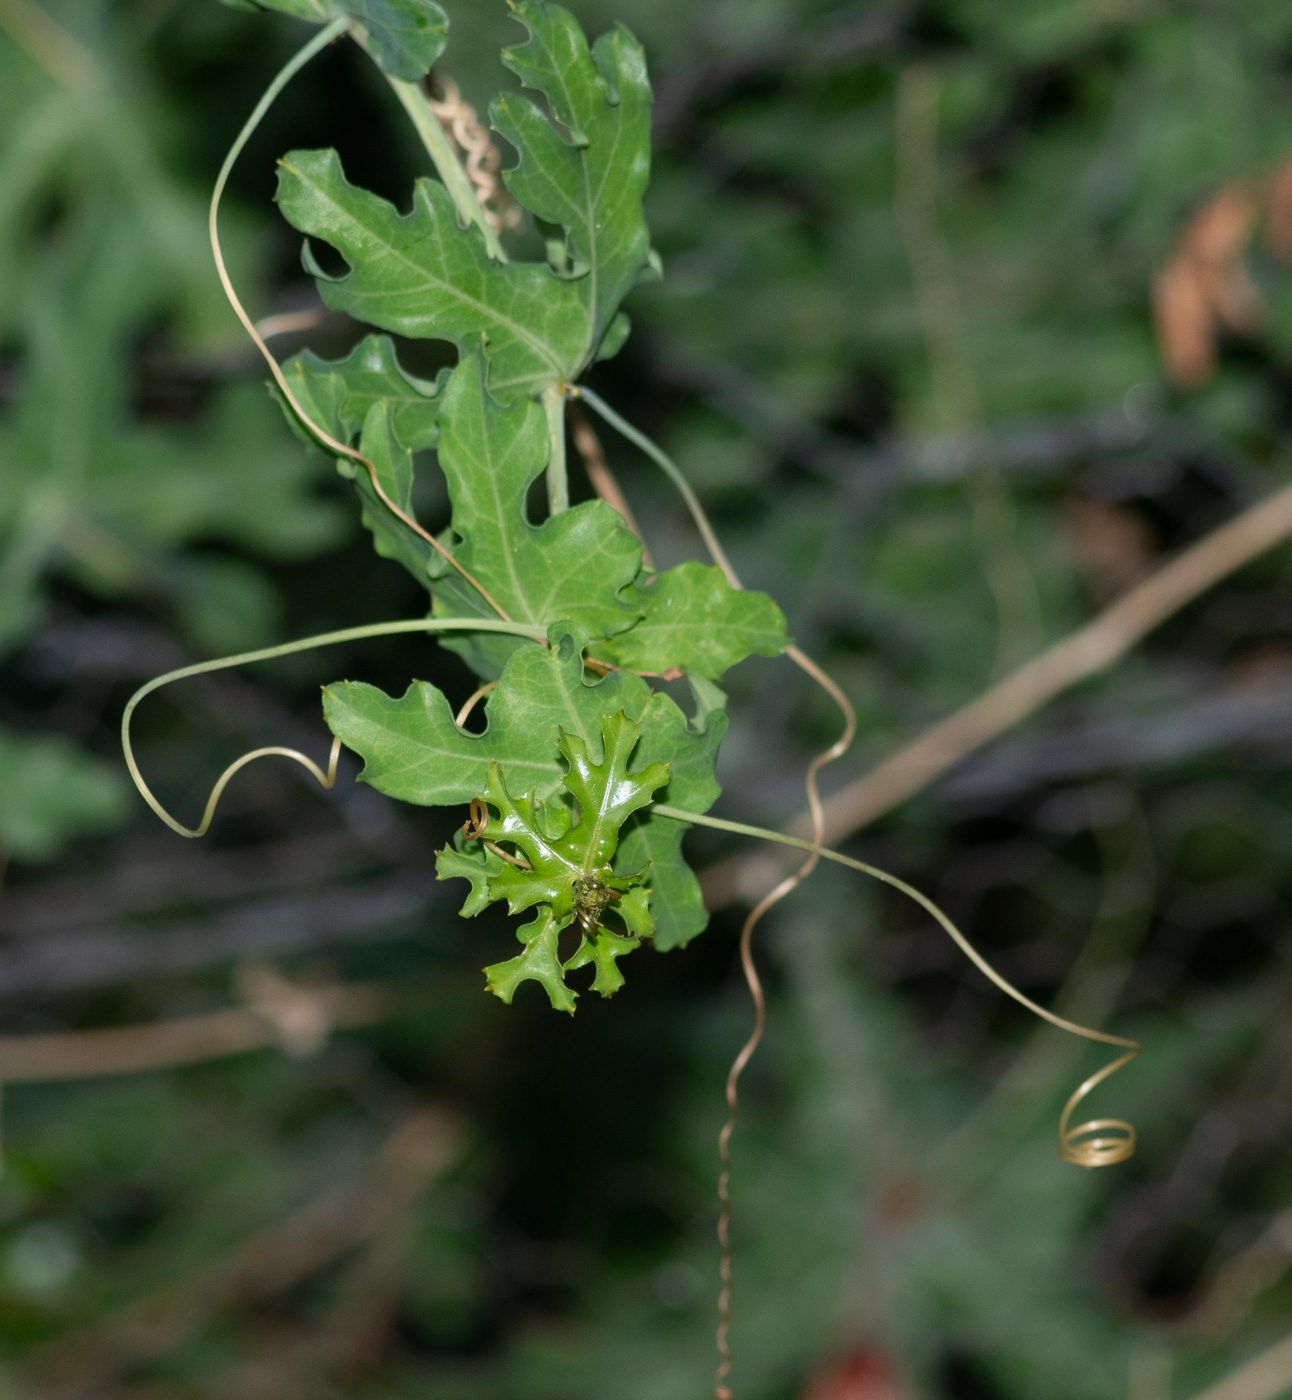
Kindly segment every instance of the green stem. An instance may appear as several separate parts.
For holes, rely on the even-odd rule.
[[[348,17],[342,17],[329,24],[295,54],[283,67],[265,90],[231,147],[217,176],[212,199],[212,222],[230,173],[238,157],[268,109],[291,79],[318,53],[346,32],[351,23]]]
[[[508,261],[497,235],[491,226],[467,174],[419,85],[399,79],[387,73],[386,79],[408,114],[464,222],[476,224],[483,236],[489,256],[500,263]],[[354,33],[356,39],[371,56],[371,51],[359,26],[355,26]]]
[[[554,516],[569,509],[569,498],[564,411],[565,388],[561,385],[552,385],[543,391],[542,400],[546,415],[549,440],[549,455],[546,473],[549,513]]]
[[[170,683],[202,674],[272,659],[312,649],[367,638],[418,632],[484,631],[527,637],[539,642],[546,641],[546,627],[530,624],[483,618],[423,618],[357,626],[252,651],[189,665],[158,676],[138,689],[128,701],[122,716],[121,739],[126,763],[135,784],[152,810],[174,831],[188,837],[200,836],[207,829],[222,789],[234,772],[253,757],[271,753],[294,758],[310,769],[325,787],[330,787],[338,748],[334,745],[328,780],[316,765],[295,751],[281,748],[260,749],[235,761],[215,784],[199,827],[191,830],[176,821],[157,800],[143,778],[134,755],[130,734],[131,719],[139,703],[154,691]]]
[[[663,469],[680,493],[712,559],[722,571],[733,588],[742,589],[743,585],[723,549],[703,508],[682,471],[663,449],[616,412],[595,392],[584,386],[579,386],[576,394],[590,405],[602,418],[647,455]]]
[[[920,905],[936,920],[980,971],[1001,990],[1039,1017],[1061,1029],[1088,1039],[1122,1047],[1139,1048],[1138,1042],[1082,1026],[1048,1011],[1016,989],[988,963],[950,919],[933,901],[913,886],[883,870],[809,841],[772,830],[695,813],[654,802],[647,810],[664,817],[769,841],[799,849],[863,873],[896,889]]]

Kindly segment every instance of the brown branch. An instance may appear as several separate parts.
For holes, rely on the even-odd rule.
[[[1097,617],[1016,670],[968,704],[922,733],[871,771],[825,801],[826,844],[832,844],[872,822],[916,794],[974,750],[1028,716],[1071,686],[1110,667],[1155,627],[1219,581],[1292,534],[1292,487],[1287,487],[1208,534],[1122,596]],[[713,910],[739,899],[756,899],[776,882],[788,858],[776,851],[727,859],[704,872],[702,882],[707,906]],[[810,816],[804,812],[786,830],[803,838],[811,833]]]
[[[263,997],[253,1005],[144,1025],[58,1034],[0,1037],[0,1084],[105,1076],[171,1067],[280,1045],[297,1054],[317,1047],[319,1029],[350,1028],[373,1023],[391,1011],[391,998],[381,989],[370,984],[308,988],[281,983],[285,989],[276,1004]]]
[[[576,449],[580,455],[590,482],[598,497],[618,513],[642,546],[643,567],[649,572],[654,572],[654,566],[641,531],[630,506],[608,464],[599,438],[585,415],[575,402],[567,400],[567,415]]]

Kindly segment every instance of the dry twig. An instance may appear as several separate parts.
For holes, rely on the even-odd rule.
[[[630,506],[606,460],[600,440],[586,417],[575,401],[567,401],[566,410],[574,444],[582,460],[591,485],[598,497],[618,513],[642,546],[642,561],[644,569],[653,573],[654,566],[640,528]]]
[[[1082,627],[1020,667],[949,717],[933,725],[867,774],[825,801],[825,844],[833,844],[900,805],[975,750],[1080,681],[1107,669],[1158,625],[1216,583],[1292,534],[1292,487],[1287,487],[1206,535],[1155,572]],[[780,852],[761,852],[724,861],[705,871],[702,880],[707,906],[713,910],[739,899],[757,899],[778,880],[787,860]],[[802,838],[813,831],[809,814],[802,814],[786,830]]]
[[[0,1084],[108,1076],[178,1066],[277,1045],[296,1056],[318,1050],[331,1029],[370,1025],[390,1012],[390,996],[378,986],[365,985],[305,987],[286,982],[267,968],[245,968],[239,976],[248,1006],[145,1025],[57,1034],[0,1037]]]

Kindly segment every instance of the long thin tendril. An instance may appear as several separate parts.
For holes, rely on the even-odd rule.
[[[656,803],[648,809],[662,816],[769,841],[800,849],[858,871],[893,887],[926,909],[981,972],[1004,993],[1037,1016],[1060,1029],[1091,1041],[1121,1047],[1128,1051],[1085,1080],[1069,1098],[1061,1114],[1058,1138],[1058,1153],[1066,1160],[1082,1167],[1106,1166],[1128,1159],[1134,1152],[1136,1136],[1134,1126],[1120,1119],[1097,1119],[1070,1126],[1073,1111],[1097,1086],[1140,1054],[1143,1048],[1138,1041],[1087,1027],[1055,1014],[1030,999],[994,969],[953,922],[927,895],[890,873],[823,846],[768,829],[694,813]]]
[[[760,1043],[765,1027],[765,1001],[752,956],[752,936],[763,915],[811,874],[820,859],[814,851],[796,872],[786,877],[752,909],[743,924],[739,943],[741,964],[755,1009],[753,1032],[732,1063],[726,1085],[728,1116],[719,1134],[720,1171],[717,1188],[721,1209],[717,1231],[720,1244],[721,1287],[718,1301],[719,1321],[716,1337],[720,1360],[715,1376],[714,1400],[732,1400],[732,1393],[724,1381],[733,1364],[728,1338],[731,1314],[730,1179],[731,1169],[730,1140],[736,1124],[739,1078]],[[591,389],[581,386],[569,390],[572,397],[583,398],[601,417],[659,465],[677,488],[710,554],[732,588],[743,590],[744,585],[721,545],[706,512],[680,468],[664,450],[615,411]],[[839,685],[800,649],[792,645],[786,648],[785,655],[828,693],[843,715],[844,727],[839,739],[811,761],[804,779],[816,843],[824,841],[824,814],[818,790],[819,769],[845,754],[856,733],[855,710]]]
[[[569,394],[586,402],[608,423],[649,457],[665,472],[682,497],[705,544],[706,548],[733,588],[743,587],[691,485],[674,461],[654,442],[620,415],[589,387],[570,386]]]
[[[222,195],[235,162],[272,103],[295,74],[319,52],[349,29],[351,20],[344,16],[325,27],[287,62],[266,89],[229,150],[215,182],[209,213],[209,235],[218,276],[233,310],[265,360],[280,392],[306,429],[326,448],[363,466],[379,499],[392,513],[448,561],[503,621],[510,621],[509,615],[446,547],[391,499],[380,482],[376,466],[359,451],[331,436],[309,417],[291,388],[281,368],[240,301],[225,264],[218,233],[218,213]]]
[[[150,808],[175,832],[190,839],[202,836],[209,829],[218,801],[230,779],[243,767],[261,756],[276,755],[287,757],[307,768],[325,790],[334,785],[341,740],[334,740],[326,773],[310,758],[296,750],[275,746],[258,749],[243,755],[225,769],[213,787],[198,827],[189,829],[171,816],[153,794],[140,772],[131,744],[130,729],[134,712],[141,701],[156,690],[178,680],[326,646],[366,638],[416,632],[491,631],[545,640],[545,629],[526,624],[492,619],[451,619],[425,618],[370,624],[313,636],[279,645],[186,666],[161,675],[139,688],[127,703],[122,716],[121,739],[126,763],[134,782]]]

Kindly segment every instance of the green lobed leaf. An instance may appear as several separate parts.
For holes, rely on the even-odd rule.
[[[653,942],[659,952],[683,945],[705,929],[709,920],[698,880],[682,854],[682,841],[691,825],[643,811],[630,818],[622,828],[615,866],[620,873],[650,866],[650,910],[654,925]],[[696,710],[689,723],[677,707],[644,733],[637,752],[638,761],[669,760],[671,781],[660,800],[696,813],[706,812],[721,792],[713,770],[719,746],[727,728],[726,697],[718,687],[694,675],[688,678],[696,700]]]
[[[709,679],[718,679],[726,670],[752,653],[772,656],[780,654],[789,643],[783,612],[766,593],[733,589],[718,568],[690,560],[662,574],[649,585],[634,588],[628,599],[645,614],[632,630],[594,647],[592,655],[631,670],[660,674],[674,667]]]
[[[490,106],[491,123],[519,152],[519,163],[503,177],[517,200],[543,221],[566,229],[569,275],[578,277],[590,324],[588,358],[600,346],[624,296],[650,267],[649,234],[642,211],[642,198],[649,180],[651,92],[642,48],[622,25],[601,36],[590,50],[576,18],[565,8],[539,0],[519,0],[512,13],[530,31],[527,43],[503,51],[503,61],[527,87],[540,91],[563,132],[526,96],[502,93]],[[620,327],[619,344],[628,327]]]
[[[627,332],[627,320],[617,316],[619,303],[635,281],[658,274],[640,204],[649,175],[649,87],[642,50],[623,28],[603,36],[590,51],[574,16],[559,6],[524,0],[515,9],[531,33],[528,43],[507,51],[504,58],[526,83],[543,92],[564,134],[527,97],[508,95],[493,105],[493,119],[519,152],[520,162],[507,178],[514,194],[540,218],[566,230],[562,266],[492,261],[478,227],[460,228],[455,207],[443,184],[422,178],[415,183],[409,214],[348,181],[335,151],[292,151],[280,162],[277,200],[285,217],[297,230],[330,243],[350,265],[349,273],[332,278],[306,257],[326,304],[372,324],[413,337],[447,339],[463,353],[483,340],[490,390],[501,400],[575,380],[598,355],[615,353]]]
[[[658,730],[666,743],[680,742],[678,757],[684,764],[692,759],[686,749],[704,746],[700,737],[688,736],[685,717],[668,695],[652,694],[643,679],[617,670],[590,685],[585,679],[579,641],[564,627],[551,628],[551,647],[526,643],[510,656],[498,685],[484,705],[486,728],[479,735],[457,727],[447,697],[430,683],[415,681],[401,699],[392,698],[374,686],[347,681],[331,685],[324,690],[324,713],[331,730],[366,761],[362,778],[389,796],[423,805],[458,805],[485,791],[491,764],[498,761],[513,786],[533,789],[545,801],[562,791],[563,766],[557,742],[560,730],[599,745],[602,715],[620,710],[643,726],[642,745]]]
[[[288,221],[301,232],[326,240],[348,261],[351,271],[333,279],[314,270],[324,303],[355,318],[410,337],[449,340],[462,352],[484,340],[490,367],[490,388],[502,399],[518,392],[535,394],[548,385],[575,378],[585,362],[590,328],[577,283],[561,280],[542,264],[492,262],[477,227],[460,228],[452,200],[440,182],[423,178],[415,182],[410,213],[401,215],[390,202],[348,183],[336,151],[292,151],[279,162],[277,202]]]
[[[317,24],[325,24],[347,15],[358,21],[367,33],[374,54],[384,71],[405,81],[414,82],[427,74],[443,52],[448,39],[448,18],[443,9],[432,0],[319,0],[226,0],[233,8],[255,10],[275,10]]]
[[[518,931],[518,938],[526,945],[525,952],[515,958],[485,967],[486,987],[509,1005],[519,986],[526,980],[537,980],[545,989],[554,1008],[574,1013],[576,995],[565,983],[558,947],[558,940],[561,927],[550,909],[544,907],[533,921]]]
[[[344,357],[331,362],[306,349],[283,365],[284,373],[302,405],[339,440],[351,442],[361,430],[374,403],[386,404],[391,412],[392,426],[402,444],[411,452],[434,447],[438,440],[441,397],[448,371],[442,371],[434,382],[412,376],[399,364],[394,345],[387,335],[367,335]],[[294,415],[285,407],[291,422],[299,428]],[[301,429],[304,438],[313,444],[314,438]]]
[[[526,505],[529,488],[546,467],[549,447],[544,411],[531,400],[519,399],[501,407],[486,390],[483,358],[475,353],[464,358],[452,373],[443,401],[439,457],[453,506],[454,555],[513,619],[546,624],[565,620],[594,637],[607,637],[637,623],[638,611],[619,596],[640,569],[641,547],[618,514],[602,501],[585,502],[535,525],[529,524]],[[443,560],[431,565],[437,616],[493,616],[483,597]],[[503,636],[447,642],[486,676],[495,677],[518,642]]]
[[[413,452],[433,447],[438,440],[441,394],[448,372],[444,370],[435,382],[408,376],[398,363],[393,343],[385,336],[367,336],[342,360],[326,361],[307,350],[286,363],[282,369],[294,396],[311,421],[337,440],[355,446],[373,463],[384,491],[412,517]],[[376,494],[365,468],[340,455],[334,457],[339,472],[352,481],[363,505],[363,522],[372,534],[378,554],[398,560],[425,586],[429,586],[428,571],[439,557],[426,541],[389,510]],[[275,390],[291,425],[311,447],[319,443]]]

